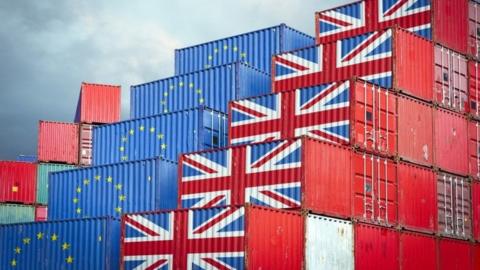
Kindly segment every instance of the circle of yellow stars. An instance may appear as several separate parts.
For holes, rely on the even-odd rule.
[[[18,266],[19,262],[17,258],[33,241],[47,241],[56,242],[60,243],[62,250],[65,254],[64,260],[68,264],[72,264],[74,261],[74,257],[70,254],[71,244],[66,241],[60,241],[60,236],[55,233],[48,235],[42,232],[38,232],[33,238],[27,237],[22,238],[22,244],[18,245],[13,249],[14,253],[13,259],[10,261],[10,265],[13,269]]]
[[[201,88],[200,87],[196,87],[194,83],[192,82],[188,83],[183,81],[184,80],[180,80],[177,84],[169,84],[168,89],[164,89],[163,92],[162,97],[163,97],[160,103],[163,107],[162,113],[168,113],[169,111],[167,107],[168,103],[168,98],[170,95],[169,91],[170,92],[177,90],[195,91],[198,101],[199,104],[202,105],[204,104],[205,100],[203,96],[203,92]]]
[[[122,136],[121,139],[121,143],[119,147],[120,155],[120,160],[123,161],[128,161],[129,159],[128,155],[124,152],[126,152],[126,146],[128,142],[130,137],[134,136],[135,134],[136,133],[141,132],[139,133],[149,132],[151,136],[155,136],[157,140],[161,140],[160,148],[163,152],[167,149],[167,145],[164,140],[165,136],[162,132],[157,132],[156,128],[154,127],[145,127],[144,125],[140,125],[137,130],[133,128],[131,128],[127,131],[127,135]]]
[[[215,48],[213,49],[213,53],[211,53],[207,56],[208,64],[204,64],[204,68],[209,68],[213,66],[212,62],[213,62],[216,57],[219,53],[224,52],[224,53],[231,52],[234,56],[235,54],[237,55],[237,59],[239,59],[248,64],[246,60],[247,56],[246,52],[240,50],[237,45],[229,46],[225,44],[219,48]]]

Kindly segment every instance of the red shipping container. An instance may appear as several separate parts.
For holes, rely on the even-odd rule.
[[[179,172],[179,208],[206,207],[249,203],[277,208],[302,208],[311,210],[316,213],[345,218],[353,217],[366,222],[393,225],[397,223],[397,165],[391,160],[368,154],[354,152],[346,147],[305,137],[301,138],[262,143],[184,154],[180,157]]]
[[[468,121],[468,154],[469,176],[477,180],[480,180],[480,123],[476,121]]]
[[[45,162],[50,162],[72,164],[78,164],[79,146],[79,124],[44,121],[39,121],[38,148],[38,161]]]
[[[438,233],[444,236],[457,238],[468,239],[472,238],[472,209],[471,186],[470,180],[454,175],[441,172],[437,174],[437,189],[438,229]]]
[[[473,265],[472,269],[477,270],[475,269],[480,269],[480,243],[476,243],[472,245],[472,251]]]
[[[434,112],[434,155],[435,165],[442,170],[460,175],[468,175],[469,168],[467,150],[468,152],[468,141],[467,136],[468,121],[464,116],[444,109],[436,109]]]
[[[33,163],[10,161],[0,161],[0,202],[12,202],[26,204],[31,204],[35,203],[36,197],[36,178],[37,164]]]
[[[79,147],[80,152],[79,153],[79,165],[82,166],[90,166],[92,163],[92,158],[93,136],[93,131],[94,125],[86,124],[80,124],[79,128],[80,132],[79,138],[80,142]]]
[[[472,261],[472,251],[470,242],[448,239],[444,238],[440,238],[438,241],[438,252],[437,254],[438,258],[439,270],[473,270]]]
[[[35,221],[46,221],[47,219],[48,214],[47,211],[48,211],[46,206],[36,206],[35,209]]]
[[[355,241],[354,245],[355,263],[355,270],[381,270],[388,269],[390,270],[399,269],[399,259],[400,255],[399,248],[399,235],[397,231],[382,227],[363,224],[359,223],[354,225],[354,235]]]
[[[421,234],[404,231],[402,231],[399,236],[400,246],[400,269],[404,270],[431,269],[437,269],[436,250],[436,239],[432,236]]]
[[[468,19],[468,1],[464,0],[457,0],[453,1],[449,0],[413,1],[399,1],[365,0],[316,13],[316,39],[318,44],[352,36],[385,28],[390,26],[397,25],[463,53],[466,54],[467,50],[467,41],[468,33],[466,24]],[[476,27],[470,29],[476,31]]]
[[[476,182],[474,181],[471,186],[472,192],[472,218],[473,236],[474,240],[479,241],[480,243],[480,182]]]
[[[277,55],[273,57],[272,73],[274,92],[280,92],[332,82],[344,80],[356,76],[386,88],[393,88],[430,102],[433,98],[433,87],[434,77],[433,72],[434,54],[434,44],[407,31],[396,28],[392,28],[354,37]]]
[[[436,175],[432,169],[427,168],[407,163],[400,162],[398,165],[398,203],[399,223],[401,227],[416,231],[432,233],[436,231],[437,218],[436,183]]]
[[[75,123],[91,123],[89,124],[98,123],[111,123],[120,121],[121,101],[121,87],[112,85],[96,84],[82,82],[75,119]]]
[[[472,61],[472,60],[468,62],[468,94],[467,111],[472,118],[480,119],[480,107],[479,109],[480,103],[480,72],[479,67],[477,61]]]
[[[141,264],[142,269],[196,269],[201,267],[205,269],[301,269],[304,262],[303,258],[305,245],[304,233],[305,223],[305,218],[299,213],[276,210],[246,205],[230,207],[128,214],[123,216],[122,221],[121,253],[122,269],[131,269]]]
[[[469,32],[468,41],[468,54],[480,60],[480,7],[478,3],[474,0],[469,2],[469,11],[468,34]]]

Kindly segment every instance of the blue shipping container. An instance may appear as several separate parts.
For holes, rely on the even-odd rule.
[[[49,199],[48,220],[105,216],[111,216],[120,217],[123,212],[151,211],[157,209],[174,209],[177,205],[177,163],[160,158],[139,161],[119,163],[51,173],[49,179]]]
[[[95,219],[83,219],[29,223],[24,223],[0,226],[0,269],[37,270],[68,269],[119,270],[120,230],[120,221],[112,218],[97,218]]]
[[[175,74],[177,75],[196,71],[237,61],[241,61],[247,63],[256,68],[267,73],[271,73],[271,57],[276,54],[301,48],[311,46],[315,44],[314,37],[307,35],[284,24],[275,26],[213,41],[206,43],[175,50]]]
[[[205,106],[222,112],[227,113],[227,104],[231,100],[271,93],[271,80],[269,75],[242,63],[237,62],[196,72],[155,81],[131,87],[131,119],[138,118],[169,112],[188,109],[199,106]]]
[[[37,162],[37,156],[35,155],[19,155],[18,157],[17,155],[16,161],[25,162],[33,163]]]
[[[93,141],[93,166],[136,160],[139,160],[158,157],[162,157],[171,160],[177,161],[180,153],[197,151],[212,148],[227,146],[227,115],[204,107],[197,108],[130,120],[107,125],[98,126],[94,128]]]

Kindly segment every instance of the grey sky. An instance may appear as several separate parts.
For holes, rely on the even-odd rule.
[[[214,0],[178,0],[172,1],[150,0],[138,1],[136,5],[127,0],[97,1],[68,1],[2,0],[0,4],[0,81],[0,159],[13,159],[19,154],[36,154],[38,120],[73,121],[81,81],[118,84],[122,84],[122,118],[128,118],[129,86],[173,75],[173,58],[175,49],[278,24],[284,23],[314,36],[314,12],[346,3],[351,0],[246,0],[236,1]]]

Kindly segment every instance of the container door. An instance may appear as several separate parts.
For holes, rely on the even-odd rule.
[[[94,125],[82,124],[80,127],[80,152],[79,156],[80,160],[80,165],[83,166],[90,166],[92,163],[92,147],[93,129]]]
[[[467,60],[464,56],[440,46],[435,46],[435,78],[434,101],[442,106],[456,111],[463,112],[466,110],[467,96],[467,87],[468,83],[467,76]]]
[[[480,8],[478,4],[473,1],[469,1],[469,18],[468,29],[469,33],[468,42],[468,51],[469,55],[480,59]]]
[[[478,62],[474,61],[469,61],[468,66],[468,93],[467,112],[473,117],[480,120],[480,110],[479,106],[480,96],[480,73],[479,66]]]
[[[227,135],[228,128],[227,125],[227,119],[226,115],[212,111],[208,110],[203,110],[203,128],[202,137],[203,149],[216,148],[223,147],[227,145],[228,136]]]

